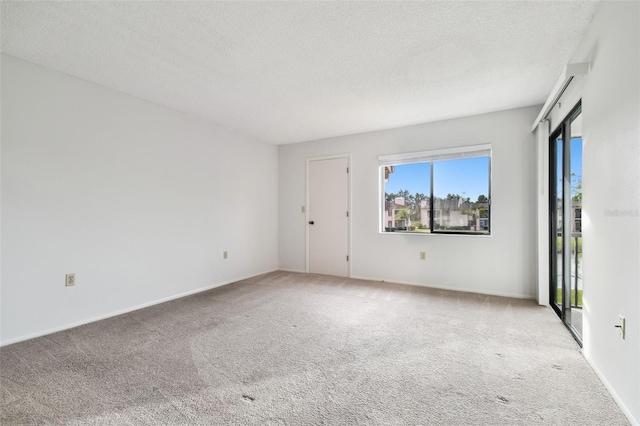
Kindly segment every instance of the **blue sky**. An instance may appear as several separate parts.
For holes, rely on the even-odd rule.
[[[439,161],[434,164],[434,196],[445,198],[449,193],[457,194],[463,197],[468,197],[475,202],[480,194],[488,197],[489,177],[489,159],[485,157],[477,158]],[[430,168],[429,163],[415,163],[396,166],[394,173],[390,174],[389,179],[385,186],[385,193],[396,193],[400,190],[406,189],[413,195],[418,192],[428,196],[430,192]]]
[[[434,174],[435,178],[434,195],[443,198],[450,193],[468,197],[475,202],[480,194],[488,196],[488,165],[489,159],[485,157],[477,158],[443,161],[439,161],[434,164]],[[400,190],[406,189],[411,194],[422,193],[428,196],[430,192],[430,163],[417,163],[396,166],[394,173],[390,174],[389,179],[385,186],[385,193],[396,193]],[[571,171],[577,176],[573,180],[574,186],[582,178],[582,138],[573,138],[571,145]],[[561,163],[558,168],[558,176],[562,175]]]
[[[571,151],[570,155],[571,159],[571,172],[575,174],[575,176],[572,180],[572,186],[578,185],[576,184],[581,181],[582,177],[582,151],[583,147],[581,138],[572,138],[570,147]],[[562,158],[559,154],[558,159],[557,170],[558,184],[557,189],[559,195],[562,190],[561,186],[562,176]]]

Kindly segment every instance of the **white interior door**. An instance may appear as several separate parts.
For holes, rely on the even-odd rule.
[[[347,277],[349,273],[348,261],[349,245],[349,199],[348,170],[349,162],[347,157],[330,159],[310,160],[308,166],[308,248],[309,272],[314,273]]]

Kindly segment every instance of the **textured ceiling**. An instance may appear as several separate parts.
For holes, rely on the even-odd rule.
[[[2,52],[238,130],[267,142],[290,143],[401,126],[543,103],[597,8],[597,2],[568,1],[546,2],[541,1],[317,2],[2,2]]]

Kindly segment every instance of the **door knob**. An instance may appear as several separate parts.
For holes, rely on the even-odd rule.
[[[309,221],[308,223],[311,225],[315,224],[314,223],[314,221]]]

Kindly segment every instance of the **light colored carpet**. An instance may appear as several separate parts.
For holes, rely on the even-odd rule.
[[[275,272],[203,293],[0,349],[2,424],[101,424],[124,425],[157,424],[275,424],[308,425],[376,424],[383,425],[420,424],[539,424],[620,425],[628,422],[579,352],[578,346],[550,308],[539,307],[532,301],[444,291],[402,285],[284,272]]]

